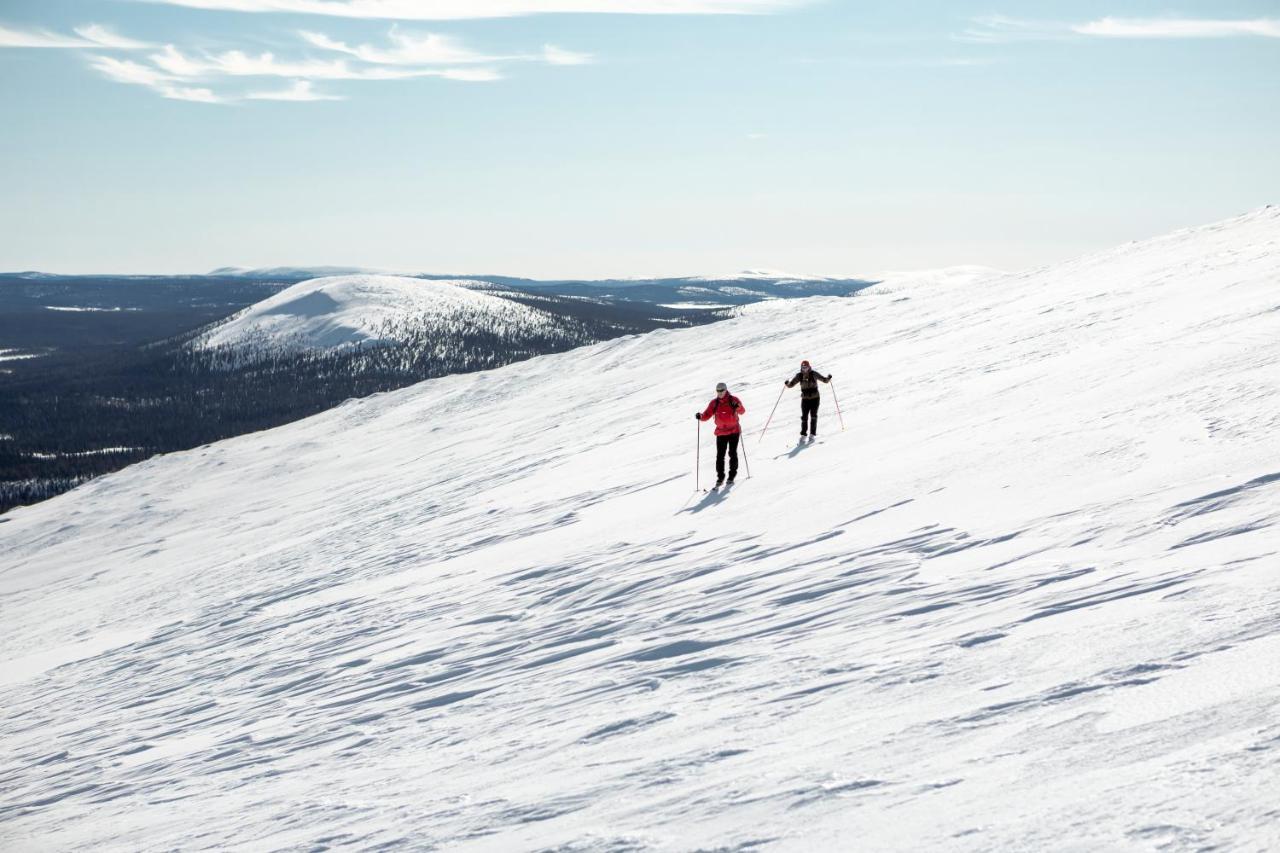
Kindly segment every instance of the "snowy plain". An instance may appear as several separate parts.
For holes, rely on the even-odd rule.
[[[472,850],[1280,849],[1280,209],[1274,208],[1022,274],[894,280],[854,297],[757,303],[725,323],[618,340],[366,398],[295,424],[153,459],[0,519],[0,846],[3,850],[433,848]],[[695,492],[693,462],[699,434],[705,488],[712,441],[690,418],[723,379],[745,403],[747,465],[728,494]],[[836,379],[824,392],[819,443],[796,444],[797,391],[787,391],[766,435],[760,430],[801,357]]]

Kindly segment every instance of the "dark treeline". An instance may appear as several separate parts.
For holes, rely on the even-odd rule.
[[[0,347],[36,352],[80,350],[104,350],[142,344],[185,332],[197,326],[215,321],[271,295],[288,285],[284,282],[262,282],[212,277],[138,278],[76,277],[31,280],[0,274]],[[38,365],[8,363],[6,368],[27,367],[38,369]]]
[[[128,346],[91,354],[63,353],[42,358],[39,368],[0,376],[0,512],[62,493],[85,481],[157,454],[193,448],[225,438],[285,424],[325,410],[351,398],[397,389],[425,379],[498,367],[519,360],[632,333],[708,322],[721,316],[713,312],[687,312],[678,318],[653,316],[653,307],[629,306],[623,311],[568,299],[549,308],[544,297],[529,296],[527,304],[559,314],[562,322],[545,330],[529,329],[514,337],[478,328],[417,331],[404,345],[355,347],[326,354],[258,353],[248,362],[238,354],[194,350],[187,346],[196,332],[146,347]]]

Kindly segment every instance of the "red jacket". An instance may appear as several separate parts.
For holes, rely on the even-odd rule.
[[[715,435],[728,435],[741,432],[738,415],[745,413],[745,408],[739,399],[727,393],[723,401],[718,396],[711,401],[700,417],[704,422],[714,415],[716,424]]]

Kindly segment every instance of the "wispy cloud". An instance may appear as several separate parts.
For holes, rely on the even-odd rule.
[[[594,61],[594,57],[590,54],[575,52],[563,49],[553,45],[548,44],[543,46],[542,59],[547,63],[553,65],[580,65],[589,64]]]
[[[288,89],[276,91],[250,92],[245,97],[250,100],[285,101],[301,102],[320,101],[343,100],[343,96],[320,93],[314,90],[312,81],[298,80]]]
[[[184,53],[171,44],[149,58],[156,67],[175,77],[190,79],[209,79],[219,77],[279,77],[309,80],[384,81],[428,77],[474,82],[502,79],[497,69],[476,67],[454,68],[364,65],[353,65],[348,60],[282,59],[269,52],[253,55],[236,50],[193,56]]]
[[[402,68],[420,68],[438,66],[466,66],[476,64],[494,65],[506,62],[532,61],[555,65],[582,65],[592,63],[593,57],[589,54],[567,50],[554,45],[544,45],[540,53],[531,54],[491,55],[474,51],[452,37],[434,33],[407,33],[394,28],[388,33],[389,46],[381,47],[367,44],[351,45],[322,33],[303,31],[298,34],[313,47],[347,55],[369,65]]]
[[[990,15],[973,19],[970,26],[954,36],[957,40],[989,44],[994,44],[1033,40],[1061,40],[1074,38],[1070,24],[1059,22],[1036,21],[1017,19],[1000,15]]]
[[[128,60],[123,60],[102,56],[94,56],[90,62],[92,67],[109,79],[122,83],[143,86],[156,92],[168,99],[192,101],[204,103],[225,103],[227,100],[215,94],[211,89],[184,85],[181,81],[153,67]]]
[[[649,14],[672,15],[762,14],[807,4],[811,0],[149,0],[149,2],[203,9],[248,12],[279,12],[353,18],[398,20],[457,20],[510,17],[544,14]]]
[[[0,25],[0,48],[77,49],[102,49],[132,50],[153,48],[155,45],[123,37],[100,25],[93,24],[75,28],[75,35],[65,35],[42,29],[16,29]]]
[[[958,40],[990,44],[1024,41],[1065,41],[1093,37],[1163,39],[1211,38],[1251,36],[1280,38],[1280,19],[1115,18],[1107,17],[1082,23],[1020,19],[997,15],[974,18],[970,26],[955,36]]]
[[[172,45],[167,45],[163,51],[149,57],[155,66],[176,77],[188,79],[207,79],[217,77],[278,77],[319,80],[402,79],[412,76],[412,72],[400,72],[383,69],[354,69],[346,61],[290,60],[280,59],[270,52],[253,55],[236,50],[194,57],[184,53]]]
[[[495,62],[502,58],[489,56],[470,50],[451,37],[433,33],[419,34],[407,34],[393,29],[388,36],[391,46],[383,48],[362,44],[355,47],[320,33],[304,31],[300,33],[302,38],[315,47],[349,55],[369,64],[410,66],[457,65]]]
[[[91,24],[75,28],[74,32],[99,49],[137,50],[154,48],[154,44],[121,36],[106,27],[96,24]]]
[[[90,67],[111,81],[148,88],[166,98],[209,103],[234,103],[252,100],[311,101],[342,100],[345,96],[317,91],[315,81],[389,81],[428,78],[471,83],[495,82],[504,78],[503,67],[509,63],[539,63],[558,66],[584,65],[593,61],[592,55],[548,44],[536,51],[506,55],[496,55],[476,50],[450,35],[404,31],[393,25],[382,44],[352,44],[324,33],[305,31],[299,33],[303,50],[309,47],[312,55],[282,55],[272,52],[254,53],[238,49],[194,51],[166,43],[163,47],[125,37],[98,23],[75,28],[73,35],[42,29],[0,28],[0,48],[51,48],[77,50],[87,53]],[[235,78],[285,78],[294,82],[287,89],[250,89],[228,83]],[[329,4],[384,12],[400,7],[388,0],[361,0],[349,3],[335,1]],[[103,55],[103,51],[148,50],[146,57],[127,61]],[[656,4],[687,5],[675,0],[644,0]],[[715,5],[723,0],[700,0]],[[744,0],[748,5],[764,0]],[[326,5],[308,0],[310,6]],[[225,0],[234,6],[240,0]],[[570,5],[581,0],[563,0]]]
[[[538,53],[496,56],[475,51],[455,39],[434,34],[409,34],[392,30],[387,47],[354,46],[322,34],[304,31],[301,35],[307,45],[343,55],[339,58],[283,57],[271,52],[251,53],[239,50],[189,52],[170,44],[147,55],[143,61],[125,61],[99,55],[91,56],[90,67],[114,82],[144,86],[167,98],[225,104],[250,100],[309,101],[345,100],[343,95],[319,92],[313,85],[315,81],[386,81],[432,78],[459,82],[482,83],[503,80],[502,62],[532,61],[555,65],[576,65],[591,62],[591,56],[547,45]],[[234,78],[289,78],[293,87],[281,90],[220,91]]]
[[[1071,27],[1074,31],[1082,35],[1127,38],[1217,38],[1239,36],[1257,36],[1280,38],[1280,19],[1225,20],[1207,19],[1131,19],[1106,17],[1099,20]]]
[[[172,80],[172,77],[161,72],[152,67],[131,61],[99,56],[92,58],[91,65],[105,76],[117,82],[146,86],[156,88]]]

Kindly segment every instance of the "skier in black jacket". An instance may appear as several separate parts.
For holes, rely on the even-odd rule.
[[[809,361],[803,359],[800,370],[792,379],[783,383],[789,388],[799,384],[801,388],[801,440],[807,436],[817,437],[817,415],[820,402],[820,394],[818,388],[818,380],[828,384],[833,376],[829,374],[825,377],[812,369]]]

